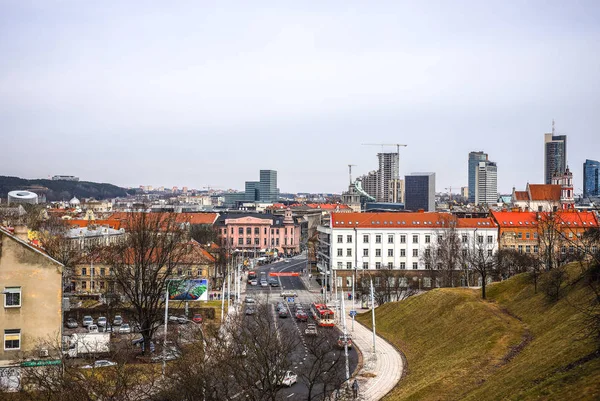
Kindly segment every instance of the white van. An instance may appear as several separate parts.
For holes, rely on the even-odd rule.
[[[87,326],[88,332],[89,333],[99,333],[99,330],[97,325],[95,324],[91,324]]]

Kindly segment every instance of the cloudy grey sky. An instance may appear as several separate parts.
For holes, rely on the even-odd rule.
[[[277,169],[281,191],[341,192],[347,185],[347,164],[354,163],[357,174],[376,169],[378,147],[360,146],[365,142],[409,144],[401,152],[401,174],[417,171],[435,171],[438,191],[467,184],[467,152],[484,149],[498,165],[499,189],[502,193],[530,182],[543,183],[543,136],[555,118],[557,132],[567,134],[569,164],[573,167],[577,189],[582,188],[582,161],[600,157],[600,1],[588,1],[285,1],[50,1],[0,0],[0,174],[34,178],[57,174],[74,174],[84,179],[126,186],[150,185],[207,186],[243,189],[244,181],[258,179],[258,169]]]

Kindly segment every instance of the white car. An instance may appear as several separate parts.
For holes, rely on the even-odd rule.
[[[266,281],[261,281],[261,287],[268,287],[269,285],[267,281],[265,280]]]
[[[85,327],[89,326],[89,325],[94,323],[94,318],[93,320],[92,316],[86,315],[88,316],[84,316],[82,325]]]
[[[286,263],[290,263],[290,259],[285,259],[284,262]]]
[[[80,367],[83,369],[88,369],[97,368],[108,367],[118,365],[116,364],[118,363],[107,360],[96,360],[93,365],[87,365]]]
[[[107,318],[105,317],[99,317],[97,321],[97,325],[101,327],[102,327],[106,326],[107,322]]]
[[[122,334],[130,334],[131,332],[131,328],[129,324],[125,323],[123,323],[119,328],[119,333]]]
[[[285,386],[290,387],[297,382],[297,375],[294,373],[290,371],[286,371],[282,379],[281,380],[281,385]]]
[[[91,324],[87,326],[88,332],[89,333],[98,333],[99,331],[99,329],[97,325],[95,324]]]

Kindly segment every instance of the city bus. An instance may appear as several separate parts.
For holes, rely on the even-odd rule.
[[[249,271],[248,274],[248,280],[257,279],[257,275],[255,271]]]
[[[313,303],[311,306],[311,312],[312,316],[316,321],[319,326],[326,327],[332,327],[335,325],[334,316],[334,312],[327,308],[326,304]]]

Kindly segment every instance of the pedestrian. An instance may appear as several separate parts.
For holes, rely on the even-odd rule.
[[[358,396],[359,385],[356,379],[355,379],[352,385],[353,399],[356,399]]]

